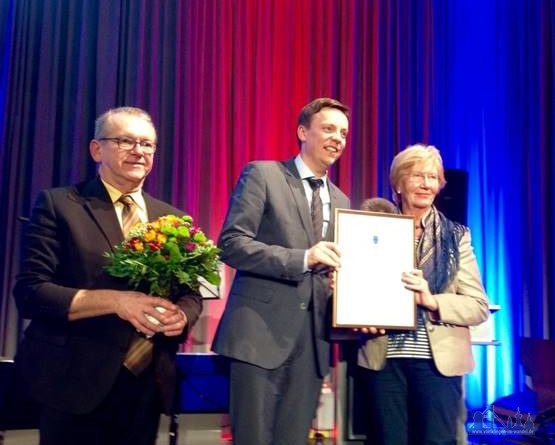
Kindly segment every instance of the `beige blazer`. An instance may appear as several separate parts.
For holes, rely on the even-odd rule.
[[[471,349],[469,326],[477,325],[485,321],[489,315],[488,303],[471,243],[470,233],[466,232],[459,244],[460,260],[459,269],[455,278],[444,293],[436,295],[439,308],[436,312],[427,312],[425,322],[433,358],[435,364],[440,373],[446,376],[458,376],[469,372],[475,367]],[[358,359],[358,365],[373,370],[381,370],[385,367],[388,339],[388,335],[380,335],[372,338],[359,348]]]

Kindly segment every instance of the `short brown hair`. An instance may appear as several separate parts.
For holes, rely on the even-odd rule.
[[[394,203],[386,199],[379,197],[365,199],[362,203],[360,207],[361,210],[368,211],[386,213],[399,213]]]

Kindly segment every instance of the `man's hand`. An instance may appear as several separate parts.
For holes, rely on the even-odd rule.
[[[309,269],[313,269],[321,265],[336,269],[340,267],[340,252],[337,244],[332,242],[320,241],[308,250],[307,261]]]
[[[177,315],[180,309],[168,300],[139,292],[131,291],[115,291],[118,295],[115,301],[115,313],[121,318],[129,322],[140,332],[147,336],[151,336],[158,332],[163,332],[165,324],[169,323],[173,325],[177,320]]]
[[[167,336],[175,336],[180,335],[187,324],[187,318],[179,307],[166,299],[149,295],[135,291],[123,291],[106,289],[92,290],[82,290],[77,291],[72,301],[68,315],[68,320],[75,320],[111,314],[115,314],[122,319],[128,321],[140,332],[149,337],[159,332]]]
[[[170,337],[174,336],[178,336],[182,334],[186,326],[188,321],[185,313],[177,306],[177,311],[171,311],[173,312],[166,311],[164,314],[165,318],[161,320],[162,324],[160,332],[164,335]]]
[[[335,288],[336,278],[336,271],[334,270],[330,270],[328,273],[329,287],[331,292],[334,292]]]

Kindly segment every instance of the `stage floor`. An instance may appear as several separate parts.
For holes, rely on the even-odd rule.
[[[221,440],[221,430],[222,416],[218,414],[192,414],[179,416],[178,445],[231,445],[231,441]],[[15,430],[13,431],[7,431],[4,440],[4,445],[38,445],[38,434],[37,430]],[[167,445],[169,442],[168,427],[168,416],[162,416],[157,445]]]
[[[232,445],[231,441],[222,439],[221,434],[221,429],[222,423],[226,423],[227,419],[218,414],[188,414],[178,416],[179,429],[178,432],[178,445]],[[35,430],[15,430],[13,431],[7,431],[4,440],[4,445],[38,445],[38,432]],[[168,418],[163,415],[158,438],[157,445],[168,445],[169,441],[168,428]],[[319,443],[323,445],[332,445],[334,440],[326,439]],[[315,440],[307,443],[315,444]]]

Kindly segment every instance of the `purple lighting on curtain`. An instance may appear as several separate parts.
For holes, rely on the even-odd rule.
[[[0,116],[5,117],[5,110],[7,98],[7,91],[8,77],[10,65],[10,60],[13,37],[14,4],[16,0],[8,0],[0,3],[0,112]],[[0,141],[4,141],[5,121],[3,118],[0,122]],[[4,154],[3,146],[0,146],[0,162],[4,163],[2,162]]]

